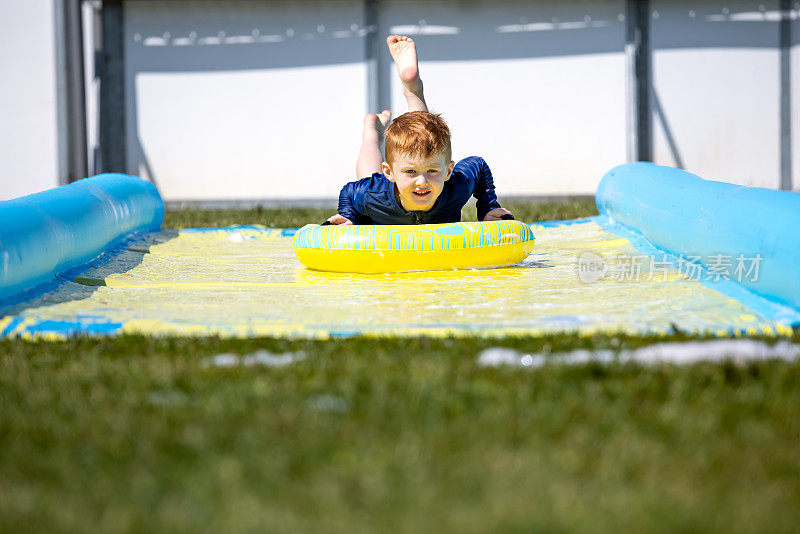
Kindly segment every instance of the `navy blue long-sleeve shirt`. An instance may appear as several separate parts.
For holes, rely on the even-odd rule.
[[[395,197],[395,184],[379,173],[357,181],[348,183],[342,188],[339,198],[338,213],[356,224],[429,224],[459,222],[461,218],[461,210],[471,195],[477,199],[477,217],[480,222],[490,210],[500,207],[496,197],[492,174],[486,162],[480,157],[473,156],[461,160],[456,164],[450,179],[445,182],[442,192],[429,211],[406,211]]]

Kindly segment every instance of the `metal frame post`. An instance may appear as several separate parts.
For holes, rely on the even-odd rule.
[[[650,0],[626,0],[626,43],[625,48],[627,68],[627,161],[653,161],[653,133],[651,105],[652,77],[652,56],[650,38]]]
[[[88,173],[86,99],[84,68],[82,0],[63,0],[61,6],[63,10],[65,61],[65,75],[66,157],[65,177],[67,184],[86,177]]]
[[[780,188],[784,190],[792,190],[792,135],[791,64],[792,36],[792,0],[780,0],[780,16],[779,37],[780,61]]]
[[[380,111],[380,85],[381,81],[380,70],[381,57],[380,40],[378,37],[378,0],[364,0],[365,57],[367,64],[367,113],[376,113]]]
[[[97,67],[100,83],[99,110],[99,145],[100,157],[99,167],[104,172],[126,172],[126,105],[124,49],[124,17],[123,0],[102,0],[102,46]]]

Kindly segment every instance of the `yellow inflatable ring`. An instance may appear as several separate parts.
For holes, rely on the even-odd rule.
[[[529,226],[515,219],[489,222],[467,222],[425,225],[308,225],[298,230],[294,237],[294,251],[299,261],[308,268],[321,271],[371,273],[458,269],[476,267],[494,267],[518,263],[527,257],[533,249],[535,238]]]

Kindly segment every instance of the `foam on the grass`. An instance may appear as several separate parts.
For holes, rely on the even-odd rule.
[[[632,350],[619,350],[603,349],[595,350],[577,349],[572,351],[551,353],[547,352],[523,353],[510,348],[494,347],[483,350],[477,357],[478,364],[485,367],[494,367],[507,366],[529,368],[537,368],[547,365],[572,365],[590,363],[628,363],[633,362],[641,364],[691,364],[701,362],[714,362],[731,361],[735,363],[770,360],[796,361],[800,355],[800,345],[782,341],[772,345],[759,341],[747,339],[721,339],[704,341],[657,343]]]

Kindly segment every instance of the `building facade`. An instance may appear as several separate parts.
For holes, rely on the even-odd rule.
[[[334,199],[344,181],[352,180],[364,113],[389,108],[397,115],[407,110],[383,40],[390,32],[411,35],[419,47],[421,72],[431,110],[442,113],[453,131],[454,158],[481,154],[492,168],[500,195],[591,195],[605,172],[626,160],[641,159],[681,167],[709,179],[774,188],[800,189],[800,4],[783,1],[586,0],[569,2],[500,0],[264,0],[119,0],[81,2],[87,174],[109,169],[139,175],[154,182],[167,201],[213,201]],[[7,81],[0,94],[0,198],[9,198],[66,182],[74,136],[74,110],[70,113],[68,52],[63,49],[69,26],[63,0],[0,0],[0,32],[4,51],[0,65]],[[645,5],[645,19],[632,26],[637,6]],[[636,105],[648,112],[636,121]],[[634,65],[636,54],[642,54],[645,62]],[[630,148],[644,142],[644,153]]]

